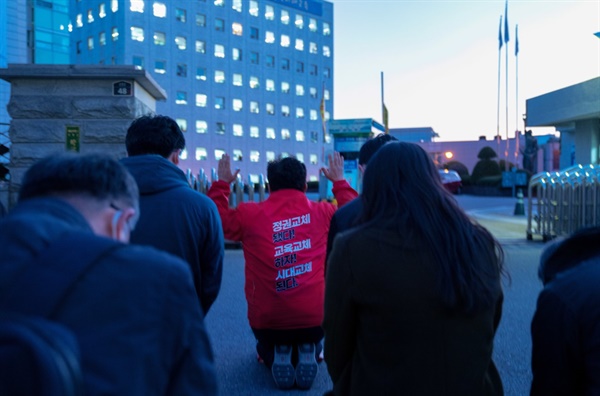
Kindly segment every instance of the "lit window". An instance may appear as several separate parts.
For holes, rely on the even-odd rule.
[[[285,158],[289,157],[289,154],[286,152],[281,152],[280,156],[282,157],[280,158]]]
[[[215,130],[217,134],[221,134],[221,135],[225,134],[226,129],[225,128],[225,124],[221,122],[217,122],[216,125],[216,130]],[[220,158],[221,157],[217,158],[220,159]]]
[[[156,17],[161,18],[165,18],[167,13],[167,8],[165,4],[160,2],[154,2],[153,5],[153,15]]]
[[[250,153],[250,162],[259,162],[260,158],[260,155],[259,151],[253,150],[251,150]]]
[[[302,153],[296,153],[296,159],[301,162],[304,163],[304,154]]]
[[[87,44],[88,50],[93,50],[94,48],[94,42],[93,37],[89,36],[87,40]]]
[[[184,148],[180,153],[179,158],[182,160],[186,160],[188,156],[187,149]]]
[[[250,0],[249,5],[249,14],[253,16],[258,16],[259,14],[258,1],[254,0]]]
[[[214,5],[217,6],[221,6],[221,7],[225,5],[225,1],[223,0],[214,0]]]
[[[215,159],[220,160],[222,158],[225,153],[225,151],[221,149],[215,149],[214,151]]]
[[[295,49],[301,51],[305,50],[304,49],[304,41],[301,39],[296,39],[295,42]]]
[[[113,27],[111,31],[111,35],[112,41],[117,41],[119,36],[118,29],[115,27]]]
[[[282,140],[288,140],[292,137],[291,136],[289,129],[284,128],[282,129],[281,130],[281,136]],[[283,155],[282,156],[283,158]]]
[[[295,89],[297,97],[298,96],[304,96],[305,91],[303,85],[299,84],[297,84]]]
[[[250,56],[250,63],[253,64],[259,64],[259,53],[254,51],[251,51]]]
[[[258,114],[259,112],[259,106],[257,101],[250,101],[250,106],[249,106],[251,114],[252,113]]]
[[[295,135],[296,141],[302,142],[305,141],[305,136],[304,131],[300,130],[296,130],[296,137]]]
[[[318,142],[318,133],[315,131],[311,131],[311,142],[316,143]]]
[[[205,42],[200,40],[196,40],[195,43],[195,51],[199,53],[205,53],[206,51],[206,44]]]
[[[329,36],[331,34],[331,30],[330,27],[328,23],[323,23],[323,35],[325,36]]]
[[[98,13],[100,18],[104,18],[106,15],[106,10],[105,3],[100,3],[99,6],[99,11]]]
[[[139,27],[132,26],[131,29],[131,37],[133,41],[137,41],[142,42],[144,41],[144,32],[143,28]]]
[[[224,71],[218,70],[216,70],[214,76],[214,81],[217,83],[224,83],[225,81],[225,75]]]
[[[313,121],[317,120],[317,111],[313,109],[311,109],[309,113],[309,117],[311,121]]]
[[[240,137],[243,136],[243,128],[241,124],[233,124],[232,131],[233,129],[233,135],[236,136]]]
[[[296,67],[296,71],[300,73],[303,73],[304,71],[304,62],[298,61],[297,60]]]
[[[318,74],[318,70],[317,65],[313,64],[311,64],[310,67],[310,75],[315,76]]]
[[[295,26],[300,29],[303,29],[304,25],[303,15],[296,14],[295,17]]]
[[[233,149],[232,153],[232,157],[233,161],[237,162],[242,161],[243,158],[242,151],[238,149]]]
[[[176,104],[185,105],[187,104],[187,92],[183,91],[177,91],[176,94],[176,98],[175,102]]]
[[[155,62],[155,66],[154,71],[158,74],[165,74],[166,72],[166,61],[162,60],[158,60],[156,61]]]
[[[242,59],[242,50],[238,48],[233,48],[232,51],[232,59],[235,61],[241,61]]]
[[[289,12],[286,10],[282,10],[281,13],[281,22],[286,25],[289,24],[290,17],[289,16]]]
[[[106,44],[106,33],[104,32],[100,32],[99,35],[99,43],[101,46],[105,46]]]
[[[185,9],[177,8],[175,10],[175,18],[177,21],[185,23],[186,21],[186,11]]]
[[[243,29],[242,24],[235,22],[237,23],[232,23],[232,33],[233,35],[242,36],[243,32]]]
[[[197,13],[196,16],[196,25],[200,27],[205,27],[206,25],[206,16],[203,14]]]
[[[270,79],[266,79],[265,83],[266,91],[275,91],[275,84],[274,80]]]
[[[269,44],[273,44],[275,41],[275,36],[273,32],[267,31],[265,35],[265,42]]]
[[[304,118],[305,115],[304,110],[303,108],[297,107],[296,110],[296,118]]]
[[[259,38],[259,32],[258,28],[252,27],[250,29],[250,38],[253,39],[258,40]],[[273,42],[274,40],[274,35],[273,37]]]
[[[235,86],[242,86],[243,84],[243,79],[242,74],[236,73],[234,73],[232,77],[232,84]]]
[[[331,55],[331,52],[329,46],[325,46],[321,47],[323,48],[323,56],[328,57],[332,56]]]
[[[309,53],[314,54],[318,54],[318,47],[316,43],[314,42],[310,42],[309,45]]]
[[[266,106],[266,113],[269,115],[274,115],[275,113],[274,109],[274,105],[270,103],[267,103]]]
[[[178,65],[177,63],[176,74],[178,76],[183,77],[187,77],[187,65],[185,64],[179,63]]]
[[[252,76],[251,76],[249,81],[249,85],[251,89],[255,89],[259,88],[259,81],[258,77]]]
[[[220,58],[225,58],[225,51],[224,46],[219,44],[215,44],[214,49],[214,56]]]
[[[329,100],[330,98],[330,91],[326,89],[325,89],[323,93],[324,98],[325,100]]]
[[[281,115],[284,117],[289,117],[290,113],[290,109],[289,106],[285,105],[282,105],[281,108]]]
[[[114,13],[118,11],[118,0],[111,0],[111,11]]]
[[[76,19],[76,27],[80,28],[81,27],[83,26],[82,18],[82,14],[77,14]]]
[[[215,100],[215,109],[224,109],[225,107],[225,101],[224,97],[216,97]]]
[[[130,11],[134,12],[143,13],[144,11],[144,0],[131,0],[130,3]]]
[[[87,11],[87,23],[93,23],[94,21],[93,12],[91,9]]]
[[[196,133],[203,134],[207,133],[208,125],[207,127],[207,122],[203,120],[196,120]]]
[[[223,19],[217,18],[215,20],[215,30],[218,31],[224,31],[224,29],[225,23]]]
[[[266,160],[269,162],[274,160],[275,158],[275,153],[272,151],[267,151],[266,154]]]
[[[203,94],[196,94],[195,97],[195,103],[197,107],[206,107],[207,103],[207,95]]]
[[[310,164],[315,165],[318,163],[318,158],[316,154],[310,154],[309,157]]]
[[[143,69],[144,67],[144,57],[134,56],[132,60],[133,65],[136,66],[137,69]]]
[[[232,3],[232,9],[236,10],[234,11],[242,12],[242,0],[233,0]]]
[[[178,118],[177,117],[176,121],[182,132],[187,132],[187,121],[186,119]]]
[[[199,161],[202,160],[207,160],[207,152],[206,148],[201,147],[197,147],[195,153],[195,159]]]
[[[313,18],[309,18],[309,24],[308,26],[310,31],[312,32],[316,32],[317,30],[317,20]]]
[[[165,33],[161,32],[155,32],[153,37],[154,39],[154,44],[164,46],[166,43],[166,38]]]
[[[289,93],[290,91],[290,84],[287,82],[282,82],[281,85],[281,92],[284,93]]]
[[[274,128],[266,128],[266,138],[269,139],[276,139],[275,131]]]
[[[257,126],[250,126],[250,134],[249,132],[250,137],[255,138],[259,138],[260,136],[259,131],[259,127]]]
[[[311,99],[312,98],[317,98],[317,89],[314,87],[310,87],[309,91]]]
[[[187,42],[186,38],[181,36],[177,36],[175,39],[176,46],[181,50],[185,50],[187,46]]]
[[[268,20],[274,20],[274,15],[275,15],[273,6],[269,5],[266,5],[265,8],[265,19]]]
[[[196,79],[199,80],[206,81],[207,77],[206,72],[206,68],[202,67],[197,67],[196,72]]]
[[[281,35],[281,38],[280,43],[282,47],[289,47],[290,43],[290,39],[289,36],[285,35]]]
[[[233,111],[239,112],[240,111],[243,109],[243,103],[241,99],[233,99],[232,102],[232,107]]]

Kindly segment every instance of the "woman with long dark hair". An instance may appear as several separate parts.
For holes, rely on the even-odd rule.
[[[419,145],[403,142],[390,142],[381,148],[369,162],[364,176],[362,198],[364,206],[360,225],[336,237],[327,269],[324,328],[325,332],[325,357],[336,395],[366,394],[447,395],[503,395],[502,383],[492,359],[493,339],[500,320],[503,297],[501,283],[503,268],[503,253],[499,244],[487,230],[471,220],[457,204],[454,198],[442,185],[438,171],[426,152]]]

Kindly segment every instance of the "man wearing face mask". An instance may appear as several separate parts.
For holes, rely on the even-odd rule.
[[[217,394],[217,387],[212,351],[204,325],[202,313],[197,301],[189,266],[179,258],[152,248],[127,244],[138,217],[138,190],[135,181],[122,164],[108,156],[99,154],[82,155],[62,154],[44,158],[27,170],[21,188],[18,203],[0,223],[0,302],[15,282],[23,285],[23,274],[35,275],[35,266],[56,267],[58,275],[47,282],[66,277],[71,267],[69,261],[83,260],[100,241],[114,240],[113,246],[99,255],[74,284],[49,318],[72,330],[79,344],[85,395],[116,394],[124,395]],[[59,244],[64,245],[66,240],[68,246],[58,258],[44,262],[38,259]],[[5,304],[4,309],[9,312],[22,312]],[[29,305],[38,304],[32,296]]]

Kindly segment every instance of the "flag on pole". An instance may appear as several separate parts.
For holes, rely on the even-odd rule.
[[[325,104],[325,85],[323,82],[322,96],[320,104],[320,113],[322,122],[323,136],[323,142],[326,142],[326,133],[327,135],[326,126],[326,120],[325,115],[326,111]]]
[[[506,0],[505,5],[504,27],[504,42],[507,43],[509,42],[509,32],[508,17],[507,10],[508,0]]]
[[[515,28],[515,56],[518,56],[519,49],[518,32],[518,25],[516,25]]]
[[[389,132],[389,127],[388,114],[388,110],[384,103],[383,105],[383,121],[385,129],[385,133],[388,134]]]
[[[499,33],[499,37],[498,35],[499,41],[499,50],[501,50],[503,45],[502,25],[502,16],[500,16]]]

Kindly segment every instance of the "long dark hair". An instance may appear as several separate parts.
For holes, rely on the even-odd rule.
[[[470,219],[442,184],[438,171],[427,153],[417,144],[402,142],[390,142],[379,149],[369,162],[364,175],[362,198],[364,205],[361,221],[364,225],[394,230],[404,237],[412,237],[422,241],[432,255],[437,276],[439,294],[446,307],[468,313],[476,312],[494,305],[498,291],[500,275],[503,271],[503,252],[499,243],[487,230]]]

